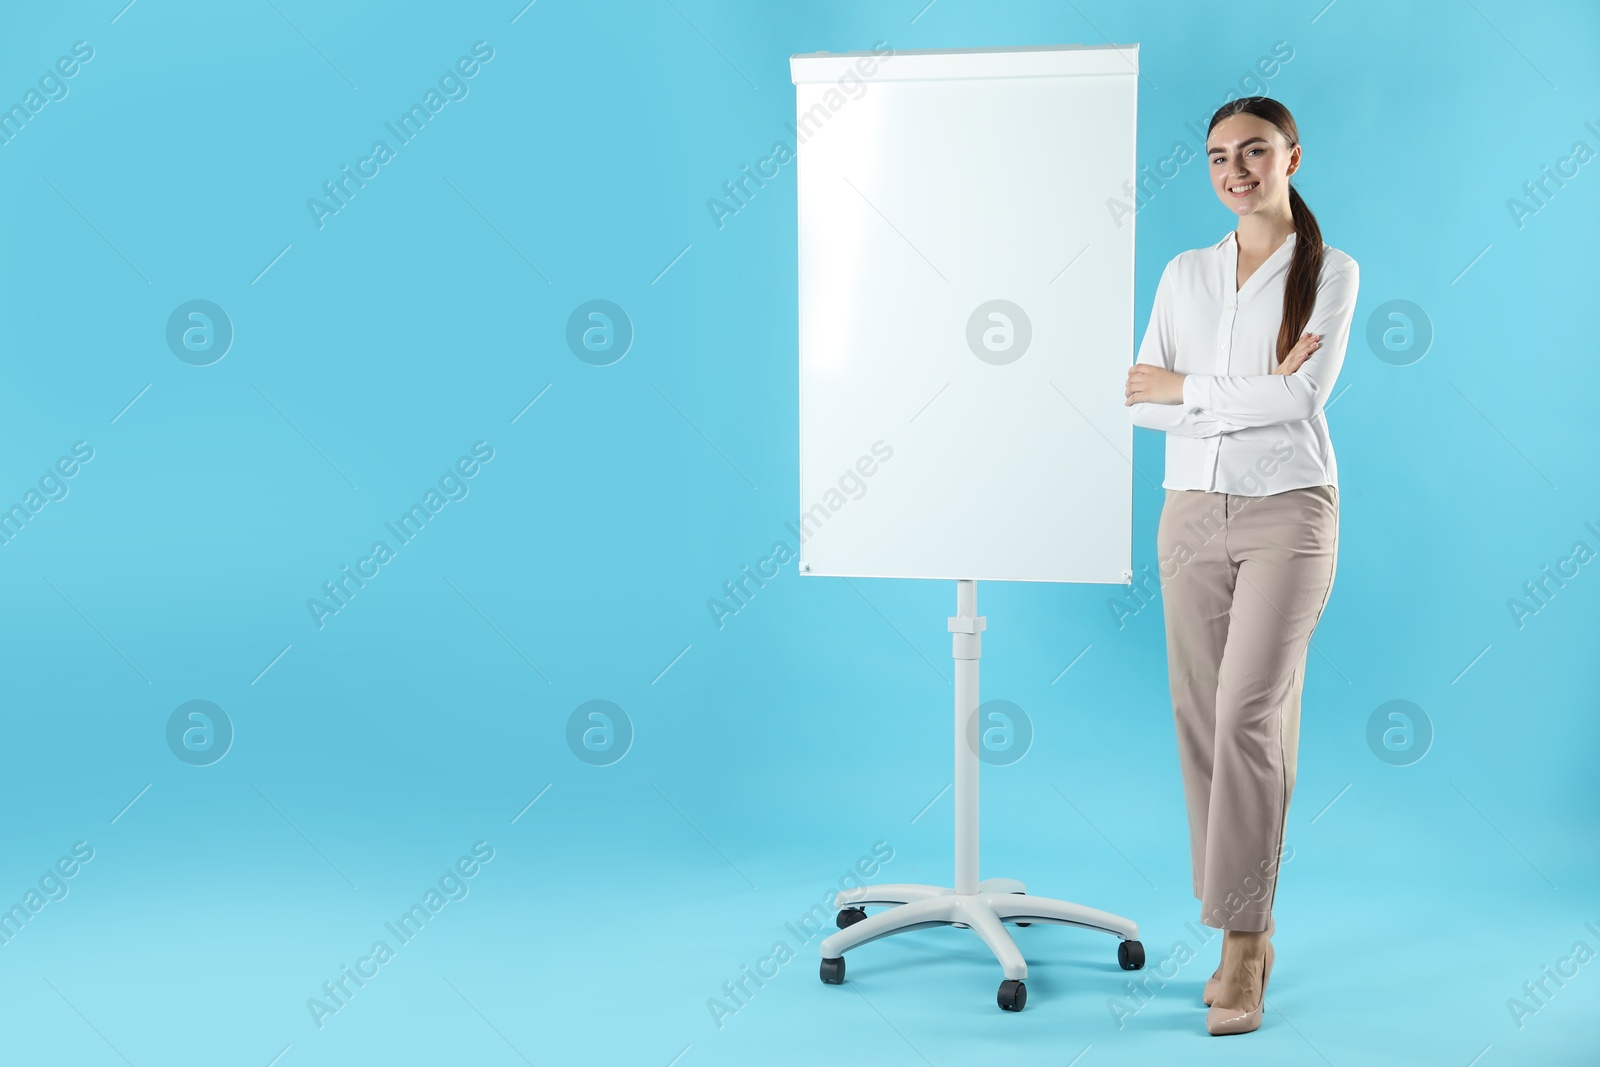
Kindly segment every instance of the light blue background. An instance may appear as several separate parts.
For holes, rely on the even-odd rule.
[[[1600,951],[1597,766],[1600,756],[1600,563],[1589,563],[1519,629],[1506,603],[1581,542],[1600,551],[1592,302],[1600,165],[1589,161],[1520,226],[1507,203],[1582,144],[1600,150],[1599,13],[1589,4],[1215,4],[573,2],[433,4],[103,0],[6,6],[0,20],[0,104],[16,103],[80,39],[95,55],[1,151],[0,505],[16,502],[79,440],[95,455],[0,553],[6,758],[0,904],[16,901],[78,840],[95,855],[0,951],[0,1047],[7,1062],[84,1064],[613,1063],[1592,1063],[1600,1040],[1600,962],[1588,962],[1519,1030],[1506,1003],[1581,942]],[[881,840],[894,849],[883,879],[949,882],[950,582],[799,579],[792,562],[719,630],[706,606],[798,516],[794,167],[788,166],[720,228],[707,202],[791,133],[790,53],[866,49],[879,39],[896,49],[1138,41],[1142,162],[1200,145],[1208,115],[1231,95],[1269,90],[1296,113],[1306,154],[1297,182],[1331,242],[1361,262],[1363,291],[1331,421],[1343,481],[1340,569],[1312,654],[1266,1025],[1251,1037],[1212,1041],[1198,998],[1215,942],[1119,1029],[1107,1000],[1124,992],[1111,937],[1052,926],[1017,931],[1032,968],[1024,1013],[996,1009],[997,965],[970,931],[915,932],[852,952],[846,986],[818,982],[815,945],[786,929]],[[1037,736],[1023,760],[984,772],[983,873],[1136,918],[1153,964],[1197,933],[1158,598],[1118,628],[1104,587],[984,583],[983,694],[1025,708]],[[1198,159],[1139,211],[1138,336],[1164,262],[1223,236],[1234,220],[1209,189]],[[495,459],[322,630],[305,605],[479,440]],[[305,205],[480,39],[494,59],[321,230]],[[305,1006],[478,840],[495,858],[321,1030]],[[220,363],[191,367],[166,348],[167,317],[192,298],[222,305],[237,334]],[[186,766],[164,741],[172,709],[198,698],[224,707],[237,735],[220,763]],[[568,315],[591,298],[617,302],[637,333],[620,362],[592,367],[565,345]],[[616,701],[637,733],[622,761],[591,767],[567,748],[567,718],[589,699]],[[1435,737],[1420,762],[1392,767],[1367,746],[1368,718],[1396,698],[1423,708]],[[1424,359],[1398,367],[1365,343],[1368,320],[1391,299],[1420,306],[1436,334]],[[1163,441],[1138,432],[1135,568],[1153,566]],[[706,1003],[783,938],[799,953],[719,1029]],[[1281,41],[1293,58],[1248,80]]]

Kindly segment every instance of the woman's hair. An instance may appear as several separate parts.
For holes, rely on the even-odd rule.
[[[1310,319],[1323,260],[1323,242],[1319,224],[1290,180],[1289,199],[1296,236],[1296,242],[1285,286],[1283,311],[1277,346],[1277,358],[1280,364],[1293,347]],[[1230,101],[1214,112],[1207,130],[1207,136],[1220,121],[1235,114],[1246,113],[1260,117],[1277,128],[1292,149],[1298,142],[1297,126],[1288,109],[1275,99],[1265,96],[1251,96]]]

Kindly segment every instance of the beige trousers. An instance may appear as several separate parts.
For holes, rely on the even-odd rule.
[[[1194,894],[1201,903],[1201,922],[1217,928],[1254,932],[1266,929],[1276,891],[1288,807],[1295,783],[1302,687],[1310,639],[1331,590],[1337,561],[1338,496],[1336,487],[1323,485],[1258,496],[1167,489],[1157,536],[1168,653],[1170,689],[1189,821]]]

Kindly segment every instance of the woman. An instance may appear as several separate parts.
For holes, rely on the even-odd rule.
[[[1301,691],[1310,638],[1331,590],[1337,560],[1338,500],[1336,464],[1324,413],[1344,357],[1359,283],[1356,261],[1322,241],[1319,225],[1289,180],[1302,163],[1296,123],[1281,103],[1259,96],[1232,101],[1214,113],[1206,135],[1210,178],[1217,195],[1238,218],[1237,228],[1213,246],[1182,252],[1165,267],[1137,360],[1126,381],[1126,402],[1135,425],[1166,431],[1165,497],[1158,532],[1171,694],[1189,819],[1194,887],[1205,924],[1225,930],[1219,967],[1206,986],[1207,1030],[1214,1035],[1257,1030],[1275,953],[1269,939],[1286,816],[1295,778]]]

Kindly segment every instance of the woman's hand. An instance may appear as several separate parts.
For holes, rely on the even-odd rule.
[[[1125,390],[1125,407],[1140,402],[1181,405],[1184,375],[1151,365],[1137,363],[1129,370]]]
[[[1305,361],[1311,355],[1316,352],[1320,344],[1320,336],[1308,332],[1303,334],[1301,338],[1290,351],[1279,365],[1273,369],[1271,373],[1285,375],[1294,373]]]

